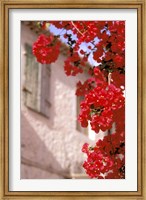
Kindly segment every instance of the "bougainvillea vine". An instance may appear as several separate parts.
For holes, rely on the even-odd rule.
[[[75,76],[80,73],[86,73],[88,63],[88,70],[89,78],[84,82],[79,81],[77,84],[76,93],[77,96],[82,96],[83,100],[80,105],[80,112],[78,119],[82,127],[87,127],[90,122],[92,130],[97,134],[101,131],[105,132],[103,139],[98,140],[94,146],[90,146],[89,144],[85,143],[82,148],[82,152],[87,155],[87,160],[82,164],[86,172],[91,178],[106,179],[121,179],[125,178],[125,99],[124,95],[125,87],[125,21],[47,21],[38,23],[42,29],[48,30],[48,24],[60,30],[60,32],[56,34],[50,33],[49,37],[45,35],[40,35],[37,40],[33,45],[33,53],[36,57],[38,62],[45,64],[49,64],[56,61],[60,53],[61,42],[64,41],[68,48],[67,58],[64,62],[64,70],[67,76]],[[93,64],[91,64],[90,60],[91,56],[93,59]],[[115,128],[113,133],[112,129],[113,124]]]

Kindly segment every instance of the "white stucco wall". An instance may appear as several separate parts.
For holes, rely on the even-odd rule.
[[[21,178],[64,178],[66,175],[74,173],[84,173],[82,166],[85,156],[81,151],[82,145],[86,142],[91,142],[87,136],[81,133],[76,130],[76,104],[75,85],[78,80],[82,80],[86,78],[82,75],[75,77],[67,77],[64,72],[63,67],[63,62],[65,58],[63,55],[60,55],[58,59],[55,63],[51,64],[51,83],[47,86],[50,90],[50,98],[51,104],[50,113],[50,117],[49,119],[29,109],[23,105],[23,99],[21,99],[21,111],[22,115],[21,120],[21,155],[22,159],[21,172]],[[21,50],[22,54],[21,61],[21,81],[23,86],[24,74],[25,58],[24,45],[26,41],[32,45],[37,38],[35,34],[27,27],[23,24],[21,34]]]

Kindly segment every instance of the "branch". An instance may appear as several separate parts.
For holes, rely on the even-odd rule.
[[[71,23],[78,32],[83,36],[84,35],[76,26],[72,20]]]

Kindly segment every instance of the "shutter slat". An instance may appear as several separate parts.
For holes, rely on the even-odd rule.
[[[50,100],[50,77],[51,73],[50,66],[48,65],[44,65],[42,69],[41,86],[41,111],[45,116],[49,117],[50,109],[51,105]]]

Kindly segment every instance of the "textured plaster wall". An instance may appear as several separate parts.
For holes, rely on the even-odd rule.
[[[63,62],[65,58],[62,54],[58,59],[55,63],[51,65],[51,81],[49,86],[48,84],[48,89],[50,89],[50,100],[51,104],[50,113],[50,117],[49,119],[29,109],[23,105],[23,99],[21,99],[22,104],[21,107],[21,163],[22,161],[21,170],[21,178],[65,178],[69,176],[73,173],[84,173],[82,168],[82,164],[86,156],[81,152],[82,145],[86,142],[91,142],[87,136],[81,133],[76,130],[76,105],[75,86],[77,81],[86,78],[81,75],[78,77],[67,77],[63,70]],[[27,27],[24,24],[22,27],[22,33],[21,50],[22,54],[21,61],[22,59],[21,68],[21,78],[22,86],[25,77],[24,76],[25,55],[24,48],[25,41],[31,44],[35,41],[36,37],[34,33]]]

